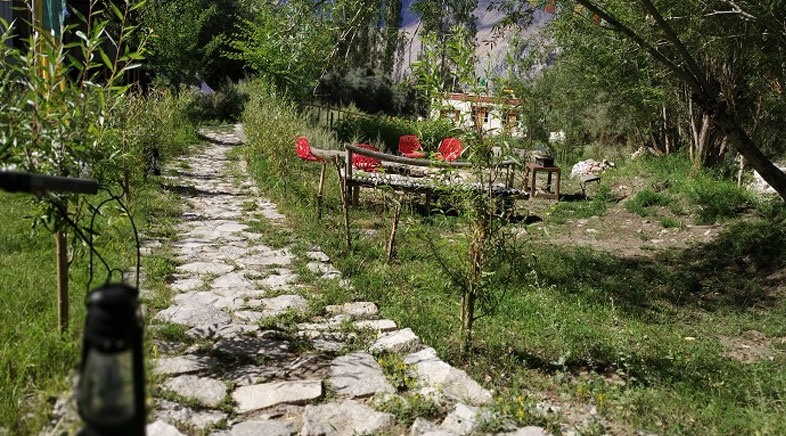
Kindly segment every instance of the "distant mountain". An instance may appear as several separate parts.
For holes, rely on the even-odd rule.
[[[510,35],[503,35],[495,40],[492,28],[504,18],[504,14],[496,10],[488,10],[491,0],[479,0],[478,6],[474,13],[478,30],[476,38],[478,45],[477,51],[479,62],[478,69],[485,69],[490,57],[492,69],[501,73],[502,63],[508,48],[507,42]],[[402,21],[401,30],[403,37],[406,42],[402,48],[402,55],[396,67],[396,77],[402,77],[409,73],[411,63],[416,60],[422,48],[422,44],[417,34],[420,28],[420,15],[411,9],[411,4],[416,0],[402,0]],[[534,15],[532,25],[524,31],[528,35],[535,35],[543,25],[550,20],[552,16],[538,9]]]

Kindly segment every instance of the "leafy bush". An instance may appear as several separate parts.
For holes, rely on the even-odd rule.
[[[625,207],[629,212],[637,214],[641,216],[647,216],[652,214],[653,212],[651,208],[654,206],[664,206],[669,204],[670,198],[664,194],[658,193],[648,189],[645,189],[640,191],[631,199],[625,203]]]
[[[751,194],[743,188],[737,186],[733,181],[719,180],[708,175],[702,174],[686,181],[682,189],[691,203],[697,206],[696,219],[696,224],[710,224],[718,221],[736,216],[751,205]]]
[[[397,153],[399,137],[403,135],[414,134],[418,136],[426,152],[436,152],[443,138],[455,136],[459,132],[452,122],[443,119],[418,121],[397,117],[375,116],[373,117],[354,117],[341,120],[335,128],[339,140],[345,142],[356,140],[372,143],[381,140],[383,144],[375,144],[388,151]]]
[[[216,91],[209,94],[199,94],[196,100],[195,117],[197,121],[237,122],[240,119],[245,103],[248,99],[248,94],[240,85],[227,78]]]
[[[335,71],[327,74],[319,83],[318,92],[321,99],[329,102],[352,103],[365,112],[375,114],[379,112],[390,114],[414,114],[417,106],[417,97],[413,89],[406,83],[394,83],[390,76],[367,68],[355,68],[345,74]]]

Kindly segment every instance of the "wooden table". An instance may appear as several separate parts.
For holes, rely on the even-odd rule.
[[[525,190],[529,190],[531,199],[538,195],[542,196],[543,198],[559,200],[560,193],[561,173],[561,168],[554,166],[543,166],[533,162],[525,164]],[[547,186],[546,191],[542,193],[538,193],[536,187],[536,176],[538,172],[545,172],[547,175]],[[556,187],[555,192],[551,193],[552,183],[552,174],[556,174]]]

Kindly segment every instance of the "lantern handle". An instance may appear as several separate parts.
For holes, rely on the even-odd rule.
[[[53,201],[51,203],[58,209],[62,217],[74,230],[76,235],[86,243],[89,247],[91,260],[90,273],[90,282],[92,279],[92,257],[94,253],[97,256],[107,270],[111,278],[111,272],[112,270],[106,261],[94,247],[92,243],[92,238],[88,239],[73,220],[69,217],[67,212],[59,202]],[[89,288],[89,281],[88,283],[88,290]],[[92,234],[92,227],[91,232]]]

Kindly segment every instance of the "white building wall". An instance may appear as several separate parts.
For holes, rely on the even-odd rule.
[[[473,107],[487,108],[487,117],[484,117],[483,132],[488,133],[493,135],[502,133],[504,128],[504,115],[499,104],[491,103],[476,103],[465,100],[447,99],[442,102],[443,109],[450,107],[459,112],[459,118],[458,122],[462,128],[471,129],[475,126],[472,116]],[[521,137],[520,121],[517,116],[516,128],[515,126],[511,133],[514,137]],[[442,111],[438,109],[433,109],[431,113],[431,118],[435,119],[440,117]],[[447,117],[451,119],[455,119],[453,114],[448,113]]]

